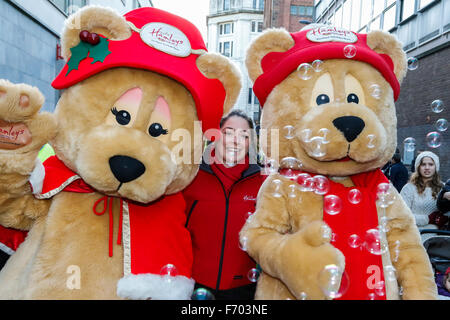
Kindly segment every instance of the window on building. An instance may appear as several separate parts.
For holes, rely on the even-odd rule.
[[[377,18],[370,23],[370,30],[379,30],[380,28],[380,16],[377,17]]]
[[[351,18],[352,14],[351,12],[352,6],[351,8],[352,2],[351,0],[347,0],[343,5],[343,16],[342,27],[345,29],[349,30],[350,28]]]
[[[48,0],[52,3],[59,9],[67,15],[73,14],[74,13],[80,8],[86,5],[86,0]]]
[[[230,0],[223,0],[223,10],[230,10]]]
[[[264,9],[264,0],[253,0],[253,9],[257,9],[263,11]]]
[[[263,28],[263,22],[261,21],[252,21],[251,31],[254,32],[262,32]]]
[[[375,17],[381,13],[384,9],[384,1],[382,0],[375,0],[373,3],[373,17]]]
[[[421,14],[419,23],[420,27],[418,31],[419,45],[439,35],[441,22],[440,19],[442,13],[440,6],[434,6],[429,9],[425,11]]]
[[[402,0],[401,6],[401,19],[402,21],[414,14],[415,10],[415,0]]]
[[[385,31],[388,31],[393,28],[396,24],[396,10],[397,6],[395,5],[392,6],[392,7],[385,11],[384,16],[383,28],[381,28]]]
[[[252,100],[253,94],[252,88],[249,88],[248,93],[248,104],[252,104]]]
[[[366,25],[369,21],[371,19],[372,1],[373,0],[362,0],[361,5],[361,20],[360,25],[361,27]]]
[[[336,10],[335,17],[336,15],[335,20],[335,26],[340,27],[342,26],[342,6],[341,6]]]
[[[353,31],[357,31],[360,25],[359,25],[361,13],[360,14],[361,8],[361,0],[353,0],[352,5],[351,23],[350,28]]]
[[[224,23],[219,25],[219,34],[221,35],[225,35],[234,33],[234,23],[230,22],[232,23]]]
[[[311,6],[307,6],[291,5],[290,10],[291,15],[302,16],[312,16],[313,14],[313,7]]]
[[[433,2],[434,1],[436,0],[420,0],[419,3],[419,9],[421,9],[425,7],[429,4]]]
[[[226,41],[224,42],[220,42],[219,45],[219,52],[223,55],[227,57],[232,57],[233,55],[233,41]]]

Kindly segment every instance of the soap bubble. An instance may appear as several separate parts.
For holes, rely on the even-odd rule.
[[[366,300],[377,300],[377,297],[375,293],[369,293],[367,297],[366,296]]]
[[[300,133],[301,140],[306,143],[312,142],[311,141],[311,131],[312,133],[311,129],[303,129]]]
[[[341,297],[348,290],[349,280],[348,276],[345,271],[333,264],[326,266],[319,274],[319,286],[324,294],[328,299],[333,299]]]
[[[400,251],[400,241],[398,240],[397,239],[394,243],[394,253],[393,262],[397,262],[399,257]]]
[[[325,212],[330,215],[335,215],[342,211],[342,201],[338,196],[334,195],[328,195],[324,197],[324,204],[323,202],[324,210]]]
[[[382,208],[386,208],[394,203],[396,197],[394,188],[389,184],[391,183],[380,183],[377,187],[377,205],[381,207]]]
[[[314,192],[319,195],[323,195],[327,193],[328,192],[330,187],[330,183],[328,179],[324,176],[320,175],[316,175],[313,179],[314,183]]]
[[[258,279],[260,275],[260,270],[256,268],[251,268],[253,269],[250,269],[247,275],[248,279],[252,282],[257,282]]]
[[[297,182],[299,185],[300,191],[304,191],[302,192],[309,191],[313,191],[314,185],[314,181],[309,174],[305,173],[300,173],[297,178]]]
[[[348,201],[353,204],[357,204],[361,202],[362,198],[362,195],[361,191],[355,188],[353,189],[351,189],[348,193]]]
[[[290,125],[287,125],[283,128],[285,133],[285,138],[291,140],[289,139],[293,139],[295,136],[295,131],[294,133],[295,129],[294,126]]]
[[[299,70],[299,75],[301,79],[305,80],[309,80],[312,76],[313,68],[310,64],[306,63],[301,63],[297,69],[298,72]]]
[[[416,140],[414,138],[410,137],[407,138],[403,141],[405,151],[409,152],[413,152],[415,150],[416,144]]]
[[[313,64],[311,64],[315,72],[320,72],[324,69],[322,69],[323,61],[321,60],[316,60],[311,63]]]
[[[375,284],[375,294],[380,297],[386,296],[385,295],[385,283],[384,281],[380,281]]]
[[[291,184],[288,186],[289,190],[288,197],[291,198],[296,198],[297,194],[296,195],[297,185],[295,184]]]
[[[362,245],[362,241],[360,237],[356,234],[351,234],[353,235],[349,236],[348,243],[351,248],[357,248],[361,246]]]
[[[434,100],[431,104],[431,108],[434,113],[441,113],[443,111],[444,107],[444,105],[442,101],[440,100]]]
[[[336,243],[339,237],[338,236],[336,233],[332,232],[330,243]]]
[[[197,288],[193,293],[191,297],[192,300],[215,300],[215,298],[213,294],[208,290],[204,288]]]
[[[323,144],[327,144],[330,142],[327,140],[327,136],[329,132],[330,131],[326,128],[322,128],[319,130],[319,134],[322,134],[321,139],[322,137],[322,142]]]
[[[282,196],[281,191],[281,184],[282,184],[281,180],[277,179],[274,179],[272,182],[272,187],[273,189],[272,196],[278,198]]]
[[[389,281],[393,281],[397,279],[396,274],[396,270],[392,265],[388,265],[384,267],[384,275],[385,279]]]
[[[326,155],[326,149],[324,145],[324,141],[323,137],[315,136],[316,137],[312,137],[310,143],[312,144],[313,148],[312,153],[311,151],[312,156],[317,158]]]
[[[419,64],[418,61],[418,59],[414,57],[409,57],[407,60],[407,68],[412,71],[417,69]]]
[[[355,57],[357,51],[355,46],[353,45],[348,45],[343,48],[344,55],[345,57],[350,59]]]
[[[381,236],[379,230],[374,228],[375,229],[370,229],[366,232],[364,240],[364,246],[367,251],[372,254],[376,255],[380,255],[386,252],[388,249],[385,245],[381,243]]]
[[[375,135],[371,134],[370,134],[366,137],[368,138],[368,142],[367,147],[371,149],[375,147],[374,141],[376,137]]]
[[[322,237],[326,242],[331,241],[332,237],[332,233],[333,234],[331,229],[328,225],[324,224],[323,224],[320,229]]]
[[[442,118],[437,120],[435,125],[437,130],[441,132],[443,132],[447,130],[448,128],[448,122],[447,120]]]
[[[243,251],[247,251],[248,238],[245,236],[241,236],[239,240],[239,248]]]
[[[174,277],[178,275],[178,271],[176,267],[172,264],[167,264],[161,268],[160,273],[163,276],[169,276]]]
[[[307,294],[305,292],[301,292],[299,298],[299,300],[307,300]]]
[[[429,132],[426,137],[427,145],[432,148],[436,148],[440,147],[441,143],[442,143],[441,134],[438,132]]]
[[[380,218],[380,221],[379,230],[385,233],[389,231],[389,227],[388,223],[390,219],[388,217],[384,216]]]
[[[302,165],[301,161],[293,157],[286,157],[281,160],[280,165],[281,169],[280,173],[287,178],[295,178],[299,175],[298,171],[301,169]]]
[[[378,101],[381,97],[382,93],[381,87],[380,86],[376,84],[373,84],[369,86],[369,92],[373,98],[377,99]]]

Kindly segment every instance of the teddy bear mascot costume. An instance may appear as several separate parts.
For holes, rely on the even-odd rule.
[[[37,89],[24,84],[13,84],[5,80],[0,80],[0,113],[2,132],[0,146],[0,222],[3,245],[12,255],[0,274],[0,299],[190,299],[195,281],[191,278],[192,252],[190,235],[185,228],[184,200],[180,192],[196,175],[202,154],[202,132],[218,127],[221,118],[233,105],[240,91],[240,72],[223,56],[207,52],[200,33],[193,24],[182,18],[156,8],[140,8],[121,16],[111,9],[95,6],[86,6],[68,18],[62,36],[62,53],[67,63],[52,84],[55,89],[64,89],[54,114],[38,113],[44,98]],[[35,160],[39,150],[49,140],[56,154],[42,163]]]
[[[260,265],[263,271],[257,285],[256,299],[400,299],[436,299],[436,290],[431,267],[412,214],[396,190],[390,184],[379,168],[391,159],[397,144],[395,102],[400,94],[400,84],[407,71],[406,57],[401,45],[394,36],[381,31],[359,34],[329,25],[312,25],[296,33],[289,33],[282,29],[271,29],[256,38],[248,50],[246,62],[256,95],[263,106],[261,130],[267,130],[267,143],[263,146],[273,173],[266,180],[258,193],[256,213],[245,223],[240,235],[241,244]],[[270,131],[279,132],[279,143],[272,141]]]

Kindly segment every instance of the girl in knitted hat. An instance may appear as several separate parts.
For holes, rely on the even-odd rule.
[[[430,215],[438,210],[436,204],[437,196],[443,185],[439,175],[439,169],[440,165],[438,156],[430,151],[425,151],[418,155],[415,162],[415,172],[411,175],[410,180],[402,189],[400,194],[403,198],[415,217],[416,225],[421,229],[438,229],[434,219],[430,219]]]

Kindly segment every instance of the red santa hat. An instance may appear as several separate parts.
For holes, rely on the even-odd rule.
[[[271,52],[265,55],[261,62],[263,72],[256,80],[253,88],[254,92],[263,107],[268,96],[274,87],[280,83],[302,63],[310,63],[316,60],[339,59],[350,59],[365,62],[377,69],[391,86],[394,93],[394,99],[397,100],[400,92],[400,85],[394,73],[394,65],[392,60],[388,55],[379,53],[371,49],[367,44],[367,34],[359,34],[343,29],[326,25],[315,25],[310,28],[291,34],[294,41],[294,46],[286,52]],[[352,54],[348,55],[344,49],[347,46],[354,46],[349,48]]]
[[[196,59],[207,51],[205,44],[199,31],[192,23],[176,15],[154,8],[145,7],[131,11],[124,16],[133,31],[131,36],[124,40],[109,40],[100,35],[102,40],[101,44],[106,46],[101,57],[94,57],[92,51],[74,67],[74,50],[72,56],[51,85],[56,89],[65,89],[102,71],[117,67],[126,67],[150,70],[167,76],[183,84],[192,95],[195,102],[199,119],[202,123],[203,132],[210,128],[218,128],[223,112],[223,106],[226,95],[225,89],[220,81],[216,79],[208,79],[201,73],[196,64]]]

